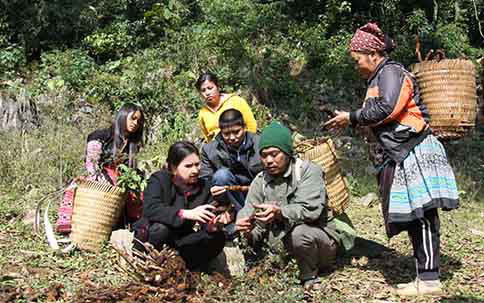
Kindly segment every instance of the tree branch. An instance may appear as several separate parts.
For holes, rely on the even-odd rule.
[[[439,9],[437,0],[433,0],[434,5],[434,9],[433,22],[435,26],[437,24],[438,14],[438,9]]]
[[[475,17],[477,22],[480,35],[484,38],[484,36],[481,25],[481,21],[479,20],[477,7],[476,2],[477,1],[473,0],[473,2],[475,13]]]

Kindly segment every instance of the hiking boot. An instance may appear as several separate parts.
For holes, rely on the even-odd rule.
[[[438,295],[442,294],[442,290],[440,280],[429,280],[423,281],[418,279],[412,282],[406,283],[398,284],[395,289],[395,293],[402,296],[409,296],[430,295]]]

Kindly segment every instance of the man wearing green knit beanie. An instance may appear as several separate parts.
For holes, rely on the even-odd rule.
[[[259,143],[259,152],[263,170],[252,181],[244,206],[237,214],[236,229],[246,237],[251,245],[259,246],[262,241],[266,241],[271,245],[278,241],[282,241],[286,250],[295,258],[299,268],[301,282],[305,289],[312,289],[317,288],[321,285],[318,276],[319,270],[328,268],[334,261],[338,253],[345,252],[353,247],[355,232],[350,226],[345,225],[341,229],[340,221],[333,217],[326,207],[326,195],[324,186],[322,169],[317,165],[309,161],[304,161],[294,157],[293,153],[291,133],[289,129],[277,122],[272,122],[263,129]]]
[[[292,156],[293,150],[292,143],[292,139],[290,130],[286,127],[277,122],[272,122],[267,126],[263,129],[260,140],[259,147],[259,152],[265,148],[270,147],[277,147],[287,155]]]

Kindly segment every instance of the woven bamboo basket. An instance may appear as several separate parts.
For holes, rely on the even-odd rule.
[[[99,251],[102,245],[110,236],[113,227],[116,223],[124,206],[125,200],[124,190],[120,188],[112,186],[109,184],[86,180],[81,182],[76,190],[74,200],[74,206],[72,220],[72,226],[71,239],[79,248],[95,252]]]
[[[477,99],[475,69],[473,64],[470,60],[456,59],[446,59],[439,61],[425,61],[414,65],[412,70],[416,77],[420,88],[421,97],[429,112],[430,116],[430,125],[434,134],[440,139],[448,140],[461,138],[467,134],[475,125]]]
[[[308,160],[320,165],[322,167],[324,174],[324,180],[328,201],[328,206],[333,212],[336,215],[343,213],[350,200],[348,188],[345,180],[341,174],[341,169],[338,161],[336,157],[336,151],[333,143],[330,138],[320,138],[316,139],[311,139],[303,141],[295,146],[295,151],[301,159]]]

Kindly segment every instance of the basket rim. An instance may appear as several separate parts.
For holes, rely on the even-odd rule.
[[[99,181],[83,179],[83,180],[78,181],[77,184],[78,187],[82,187],[84,189],[94,189],[88,187],[89,185],[96,186],[96,185],[102,187],[108,188],[110,193],[124,194],[126,193],[125,189],[121,188],[121,187],[110,184],[106,182],[99,182]]]

